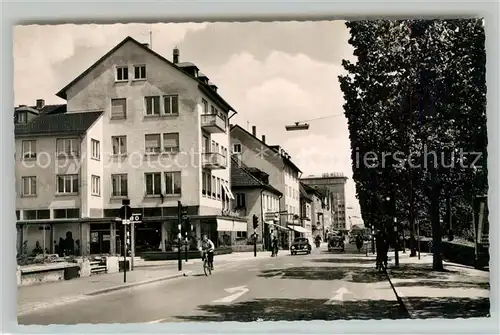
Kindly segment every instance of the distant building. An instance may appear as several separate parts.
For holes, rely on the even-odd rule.
[[[323,239],[325,239],[328,228],[331,224],[331,217],[326,207],[325,196],[319,191],[301,182],[301,188],[307,195],[311,200],[310,207],[311,205],[311,212],[310,216],[311,222],[311,234],[312,238],[316,238],[316,236],[320,236]]]
[[[269,184],[284,194],[280,200],[280,207],[279,226],[281,230],[280,237],[282,246],[287,246],[290,241],[290,228],[299,223],[300,209],[299,182],[299,176],[302,172],[292,161],[290,156],[284,149],[277,145],[268,145],[263,135],[261,140],[257,136],[256,127],[252,126],[252,134],[238,125],[233,125],[231,128],[231,151],[235,158],[241,161],[248,166],[257,168],[269,175]],[[265,236],[269,236],[269,231],[270,225],[265,224]]]
[[[258,243],[262,243],[265,236],[265,212],[279,212],[279,203],[282,196],[281,192],[269,184],[269,175],[256,168],[246,166],[243,162],[239,161],[235,157],[231,157],[231,183],[232,191],[236,199],[232,203],[234,212],[236,212],[241,216],[247,217],[247,230],[244,232],[237,232],[236,239],[238,244],[246,244],[249,240],[250,235],[254,233],[253,224],[253,216],[256,215],[259,219],[259,226],[256,232],[258,235]]]
[[[313,204],[315,200],[313,194],[308,194],[303,183],[300,183],[300,213],[301,227],[304,228],[303,236],[309,239],[310,243],[312,243],[313,233],[312,224],[315,214],[313,210]]]
[[[326,205],[330,212],[331,216],[331,227],[327,227],[330,229],[337,230],[347,230],[345,198],[345,186],[347,179],[342,173],[326,173],[319,176],[315,176],[313,175],[301,178],[301,182],[323,193],[325,197]]]

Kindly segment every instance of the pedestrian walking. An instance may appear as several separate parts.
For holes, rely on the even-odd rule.
[[[274,236],[272,242],[272,255],[271,255],[272,257],[277,256],[278,250],[278,240],[276,236]]]

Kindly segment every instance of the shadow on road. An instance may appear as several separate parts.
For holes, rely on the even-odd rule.
[[[310,267],[304,266],[302,267],[295,267],[278,269],[262,270],[258,276],[265,278],[274,278],[278,277],[282,279],[293,279],[316,280],[341,280],[349,274],[352,274],[352,282],[363,283],[371,283],[385,281],[388,279],[384,274],[380,273],[373,268],[351,267]]]
[[[237,321],[241,322],[264,321],[300,321],[323,320],[338,320],[401,319],[409,317],[396,301],[374,300],[369,300],[347,301],[334,305],[325,305],[326,299],[256,299],[235,304],[227,305],[207,305],[199,306],[198,310],[204,315],[180,316],[175,317],[184,321],[208,322],[215,321]]]
[[[444,279],[450,276],[448,275],[459,273],[458,271],[447,270],[443,271],[434,271],[432,268],[432,264],[401,264],[398,268],[390,266],[389,264],[388,271],[391,277],[391,278],[398,279]]]
[[[449,288],[465,288],[463,289],[474,288],[488,290],[491,288],[488,282],[471,282],[457,281],[449,282],[451,281],[427,280],[420,280],[417,282],[408,282],[394,283],[394,287],[410,287],[421,286],[444,289]]]
[[[373,264],[374,267],[375,265],[375,260],[371,259],[355,258],[329,258],[327,259],[314,259],[310,260],[311,262],[320,263],[339,263],[344,264],[348,263],[363,264]]]
[[[490,303],[489,298],[477,298],[477,299],[453,297],[440,298],[424,297],[413,297],[408,298],[413,308],[418,311],[418,318],[426,319],[427,318],[447,318],[445,319],[459,318],[490,317]]]

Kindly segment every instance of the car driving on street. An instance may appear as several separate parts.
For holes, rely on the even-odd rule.
[[[303,237],[299,237],[294,239],[290,248],[291,255],[295,255],[300,252],[305,252],[306,254],[310,254],[311,252],[311,246],[308,239]]]

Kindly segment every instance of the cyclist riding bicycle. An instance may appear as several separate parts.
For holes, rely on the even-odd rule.
[[[201,245],[199,249],[199,250],[203,252],[203,261],[205,256],[207,257],[207,261],[212,271],[213,269],[214,251],[215,247],[213,242],[209,239],[207,235],[203,235],[203,237],[201,241]]]

